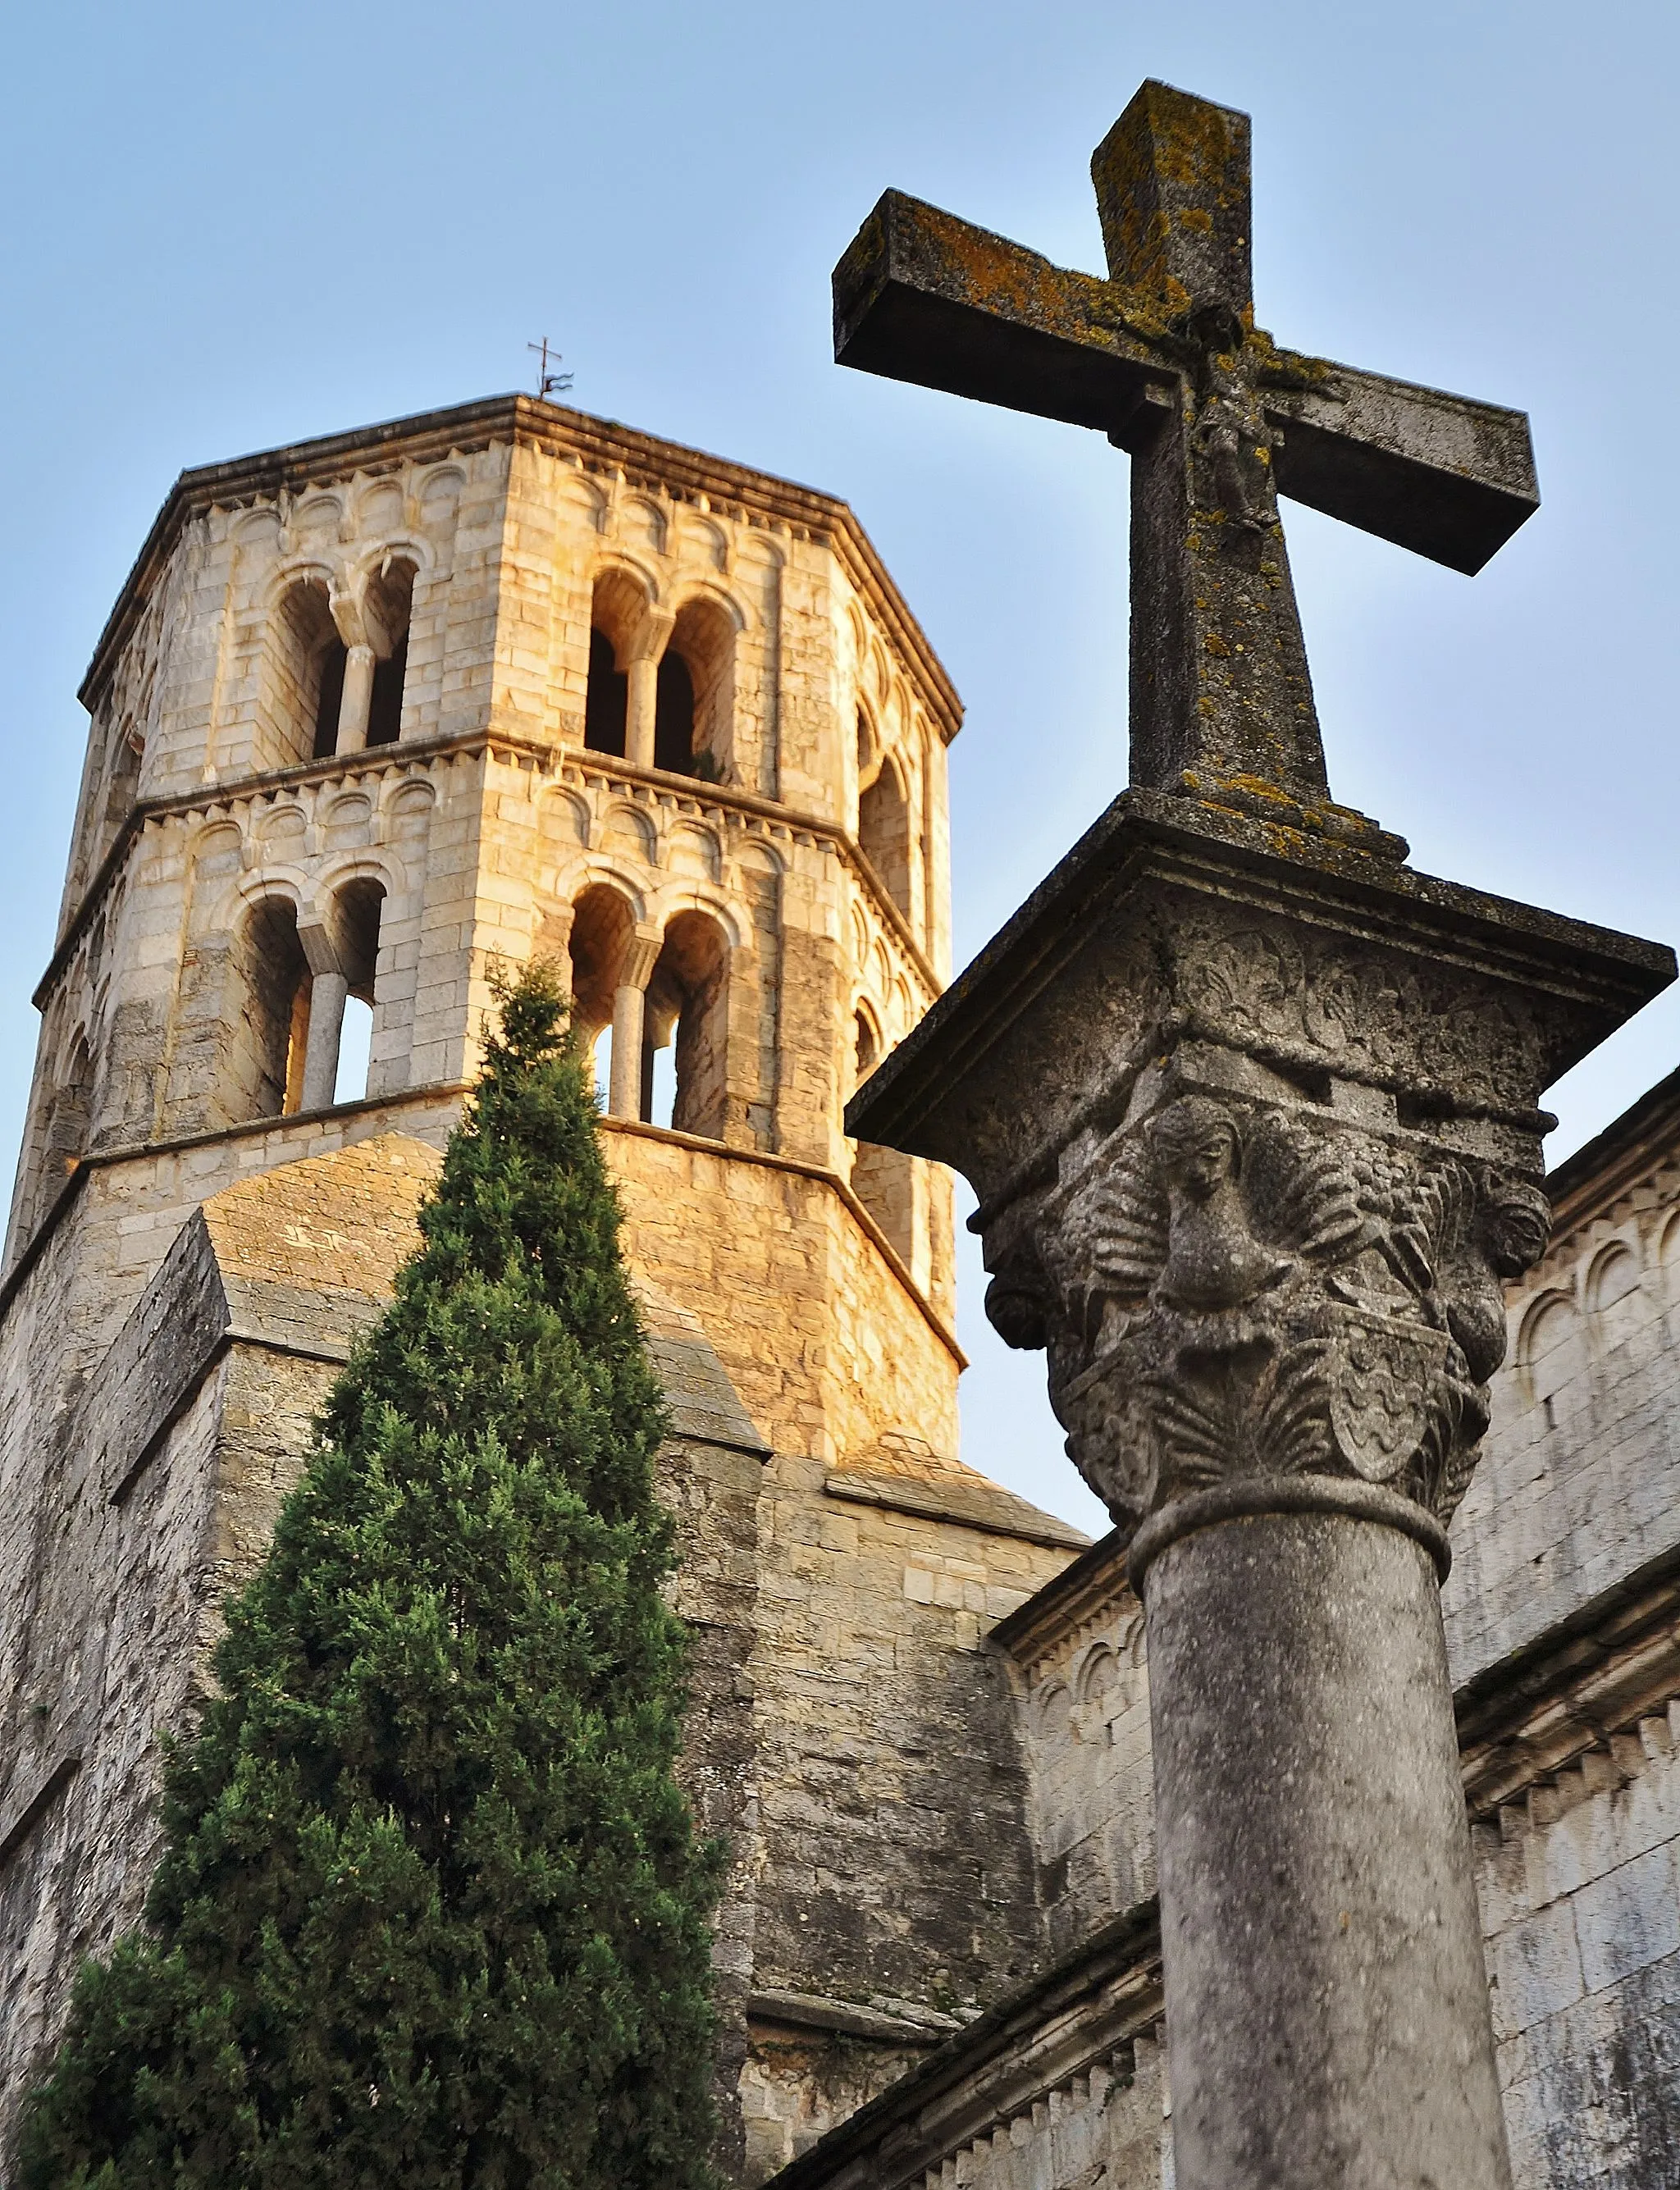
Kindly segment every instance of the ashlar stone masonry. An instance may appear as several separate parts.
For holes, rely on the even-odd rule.
[[[329,1379],[412,1238],[412,1212],[474,1073],[497,961],[558,960],[598,1054],[629,1251],[675,1410],[663,1480],[684,1530],[681,1603],[699,1638],[690,1784],[736,1855],[718,1945],[724,2164],[757,2181],[1033,1967],[1041,1930],[1007,1670],[980,1642],[1084,1540],[960,1466],[948,1177],[938,1166],[849,1141],[840,1113],[856,1081],[925,1011],[949,967],[945,749],[961,719],[951,684],[849,510],[831,498],[542,402],[506,397],[183,474],[139,555],[82,687],[92,726],[0,1289],[0,2118],[52,2037],[77,1961],[134,1917],[154,1846],[158,1730],[190,1719],[223,1588],[258,1558]],[[344,1027],[371,1019],[366,1077],[350,1078]]]

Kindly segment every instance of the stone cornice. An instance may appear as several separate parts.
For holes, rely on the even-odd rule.
[[[0,1284],[0,1322],[59,1223],[94,1171],[295,1127],[457,1100],[470,1091],[469,1082],[435,1082],[309,1112],[292,1113],[150,1142],[128,1143],[91,1152],[79,1161]],[[910,1270],[871,1215],[841,1175],[820,1164],[762,1150],[736,1149],[715,1140],[636,1121],[604,1117],[600,1122],[606,1133],[647,1139],[690,1149],[724,1161],[742,1162],[808,1178],[831,1189],[870,1240],[960,1370],[969,1364],[953,1330],[925,1296]]]
[[[928,2170],[996,2126],[1019,2117],[1152,2030],[1162,2014],[1158,1911],[1152,1900],[1111,1921],[1069,1955],[937,2047],[926,2059],[774,2177],[775,2190],[918,2190]]]
[[[1660,1716],[1680,1693],[1680,1546],[1676,1546],[1571,1615],[1533,1644],[1494,1664],[1457,1691],[1455,1700],[1467,1800],[1473,1818],[1483,1818],[1636,1728],[1642,1718]]]
[[[1554,1245],[1599,1215],[1631,1186],[1639,1183],[1680,1147],[1680,1070],[1655,1084],[1599,1133],[1566,1158],[1549,1173],[1546,1184],[1554,1206]]]
[[[31,998],[37,1010],[43,1009],[135,838],[150,822],[191,815],[314,784],[355,780],[462,757],[516,757],[563,775],[566,769],[691,801],[696,808],[751,816],[793,835],[831,844],[843,859],[933,997],[943,984],[906,920],[854,838],[832,820],[735,788],[637,766],[615,757],[531,739],[492,726],[440,739],[397,743],[196,786],[192,790],[139,802],[130,809],[65,926]]]
[[[849,504],[836,497],[649,434],[523,394],[491,397],[182,471],[166,497],[100,636],[77,696],[92,710],[145,599],[184,525],[215,508],[239,505],[353,475],[518,441],[575,459],[591,469],[620,471],[631,482],[739,506],[754,517],[829,542],[924,689],[922,695],[947,745],[962,724],[962,702],[945,671]]]
[[[21,1285],[66,1213],[96,1171],[137,1160],[149,1160],[292,1128],[456,1100],[469,1092],[468,1082],[444,1081],[313,1110],[290,1113],[148,1142],[124,1143],[88,1152],[78,1160],[40,1221],[0,1280],[0,1324],[3,1321]]]
[[[1135,1607],[1137,1602],[1127,1578],[1127,1558],[1130,1539],[1127,1531],[1116,1529],[1094,1541],[1055,1577],[991,1629],[989,1640],[1016,1661],[1030,1682],[1042,1664],[1072,1637],[1128,1601]]]

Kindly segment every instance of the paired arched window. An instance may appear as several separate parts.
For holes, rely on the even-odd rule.
[[[224,1110],[230,1121],[285,1115],[361,1098],[366,1092],[383,886],[373,878],[356,878],[338,892],[320,937],[310,945],[316,963],[312,966],[299,931],[296,908],[287,897],[264,898],[247,911],[236,939],[236,965],[242,1000],[242,1014],[230,1031]],[[350,1043],[345,1043],[346,1016],[352,1004],[357,1025]]]
[[[703,599],[688,603],[673,616],[654,606],[642,584],[625,571],[613,569],[598,577],[593,593],[584,737],[585,748],[671,773],[719,780],[726,772],[732,720],[734,624],[720,604]]]
[[[344,629],[334,616],[325,582],[318,577],[305,579],[288,588],[275,616],[275,699],[289,759],[320,758],[397,741],[400,732],[416,569],[411,560],[394,557],[368,577],[355,606],[344,608]]]
[[[712,1138],[723,1138],[726,1113],[728,941],[721,925],[707,913],[688,910],[672,917],[655,951],[652,941],[638,934],[632,907],[616,890],[595,884],[581,894],[575,908],[570,943],[575,1023],[597,1059],[597,1080],[608,1113]]]

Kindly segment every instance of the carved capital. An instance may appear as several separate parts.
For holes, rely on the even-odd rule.
[[[1393,1126],[1383,1131],[1322,1107],[1185,1091],[1168,1081],[1156,1105],[1114,1130],[1016,1217],[1009,1240],[991,1241],[996,1270],[987,1310],[1007,1342],[1047,1347],[1052,1399],[1080,1471],[1122,1524],[1231,1482],[1320,1475],[1386,1487],[1445,1523],[1467,1487],[1488,1419],[1488,1383],[1506,1348],[1502,1284],[1539,1258],[1549,1232],[1550,1210],[1537,1184]]]

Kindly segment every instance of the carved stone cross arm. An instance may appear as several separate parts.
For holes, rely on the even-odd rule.
[[[1285,351],[1254,326],[1250,285],[1247,117],[1157,84],[1145,84],[1093,161],[1110,266],[1107,280],[1076,272],[899,192],[885,193],[835,271],[836,356],[846,365],[1101,431],[1132,454],[1132,781],[1149,787],[1217,795],[1250,811],[1265,810],[1262,785],[1313,808],[1328,803],[1322,748],[1276,500],[1279,491],[1463,572],[1477,571],[1538,505],[1532,454],[1524,414]]]

